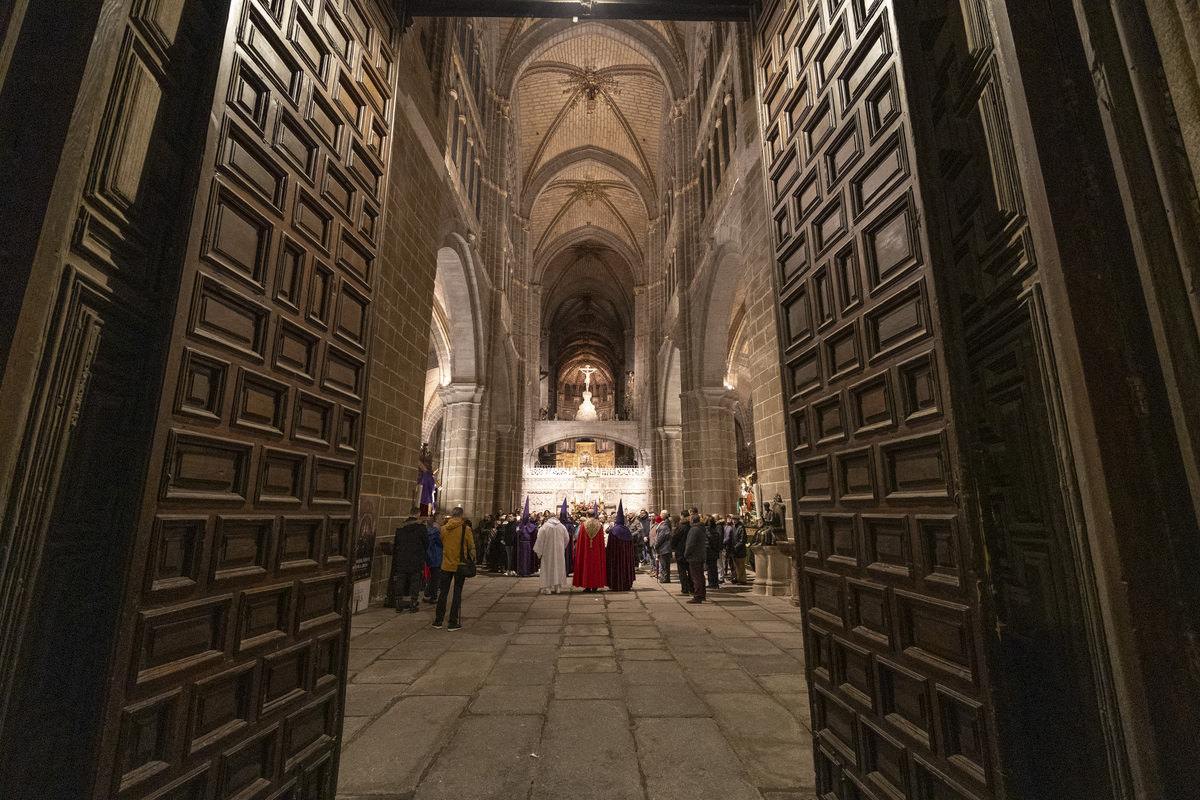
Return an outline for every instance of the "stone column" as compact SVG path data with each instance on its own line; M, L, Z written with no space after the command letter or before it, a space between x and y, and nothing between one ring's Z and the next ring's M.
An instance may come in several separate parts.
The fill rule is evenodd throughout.
M684 500L688 506L696 506L704 513L732 513L736 510L737 480L736 442L734 422L734 408L737 398L736 393L722 387L700 389L683 393L683 424L688 451L685 455Z
M441 490L439 498L439 509L446 513L455 506L462 505L467 516L474 519L476 514L475 501L479 446L479 428L483 387L472 383L452 383L437 390L445 408L443 420L443 446L441 464Z
M683 505L683 454L681 425L667 425L656 428L660 457L659 462L654 465L653 473L658 475L654 484L660 491L654 501L673 513L677 513Z

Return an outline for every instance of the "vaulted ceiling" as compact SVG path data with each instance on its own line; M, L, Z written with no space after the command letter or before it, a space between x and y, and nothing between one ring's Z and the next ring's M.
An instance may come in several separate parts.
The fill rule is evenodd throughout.
M528 251L534 280L543 285L543 324L552 334L552 359L558 367L587 356L602 359L615 376L624 357L627 330L632 336L634 287L646 282L647 239L651 221L658 217L662 138L668 109L685 73L683 36L674 22L505 20L500 22L500 91L509 88L517 140L521 214L528 220ZM598 326L579 322L593 315Z
M556 238L591 225L609 231L627 243L640 259L644 259L648 219L658 215L653 205L656 192L660 142L666 92L659 67L643 53L617 39L616 32L594 23L582 28L580 33L530 54L516 84L513 100L520 150L521 185L529 210L532 257L536 260ZM655 36L662 36L655 27L645 26Z

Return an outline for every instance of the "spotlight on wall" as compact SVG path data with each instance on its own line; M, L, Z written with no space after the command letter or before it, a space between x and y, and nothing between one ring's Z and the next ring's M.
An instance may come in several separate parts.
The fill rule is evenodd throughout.
M579 21L579 17L577 16L573 16L572 18L572 22L574 23L578 23Z
M724 385L727 390L734 390L735 386L731 385L727 380L724 384Z

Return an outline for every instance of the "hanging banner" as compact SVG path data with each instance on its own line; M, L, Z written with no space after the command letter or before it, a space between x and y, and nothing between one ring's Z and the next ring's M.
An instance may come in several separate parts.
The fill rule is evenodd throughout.
M360 494L354 553L353 579L354 583L354 613L368 609L370 596L372 559L375 551L377 522L382 499L381 495L371 494Z

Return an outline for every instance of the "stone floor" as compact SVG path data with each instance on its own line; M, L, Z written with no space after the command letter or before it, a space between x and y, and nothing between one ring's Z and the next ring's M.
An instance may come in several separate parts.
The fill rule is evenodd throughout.
M685 605L674 583L664 587L640 573L632 592L539 596L536 579L479 576L465 584L462 631L433 630L429 606L413 616L379 608L354 616L339 793L339 800L514 798L648 799L808 800L815 796L807 686L804 676L800 611L785 599L754 596L743 586L710 592L707 605Z

